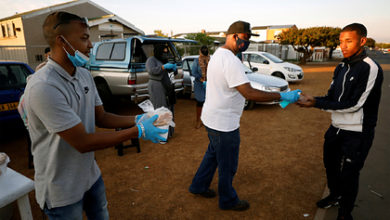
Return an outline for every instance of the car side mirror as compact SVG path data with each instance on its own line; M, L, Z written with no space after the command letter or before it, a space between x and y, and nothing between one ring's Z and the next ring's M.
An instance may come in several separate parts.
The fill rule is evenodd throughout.
M258 68L257 67L253 67L252 70L253 72L257 72L258 70Z
M267 60L263 61L263 64L269 64L269 62L270 61Z

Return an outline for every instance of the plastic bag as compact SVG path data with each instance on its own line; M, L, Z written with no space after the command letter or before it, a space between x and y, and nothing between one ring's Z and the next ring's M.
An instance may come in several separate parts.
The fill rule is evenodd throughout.
M153 105L149 99L139 104L139 106L146 114L141 117L139 121L140 122L141 122L157 114L158 115L158 119L153 123L155 126L163 126L167 125L173 127L175 127L175 123L173 121L173 117L172 113L169 109L165 107L161 107L156 109L154 109Z

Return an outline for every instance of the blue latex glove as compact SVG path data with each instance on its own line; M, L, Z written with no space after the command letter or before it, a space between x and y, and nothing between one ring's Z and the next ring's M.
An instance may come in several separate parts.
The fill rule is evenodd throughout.
M158 116L159 115L157 115L152 116L152 117L141 122L137 125L139 133L138 138L142 137L145 140L149 140L153 142L154 143L159 143L159 141L167 141L167 139L160 136L160 134L168 132L168 129L161 129L154 126L153 123L157 120Z
M139 120L146 114L144 113L145 114L140 114L135 116L135 124L138 124Z
M202 83L204 88L206 88L207 82L208 81L203 81L203 83Z
M295 90L287 92L280 93L281 99L279 100L283 101L286 101L290 103L296 103L294 102L298 101L301 91L301 90L297 89L299 90Z
M175 71L177 69L176 64L168 63L167 63L163 65L164 69L167 70L171 70Z

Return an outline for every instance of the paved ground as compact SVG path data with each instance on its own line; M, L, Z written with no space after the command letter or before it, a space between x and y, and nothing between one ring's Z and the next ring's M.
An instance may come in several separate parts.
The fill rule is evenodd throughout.
M357 199L355 208L353 214L355 220L386 220L390 219L390 165L390 150L389 146L390 142L390 114L389 116L390 108L390 55L383 56L381 55L373 55L374 59L381 64L384 71L384 80L382 88L382 95L379 113L378 126L377 124L375 139L367 159L364 167L361 172L359 193ZM337 216L337 207L334 207L324 212L323 220L334 220ZM321 210L318 213L318 217L323 214Z

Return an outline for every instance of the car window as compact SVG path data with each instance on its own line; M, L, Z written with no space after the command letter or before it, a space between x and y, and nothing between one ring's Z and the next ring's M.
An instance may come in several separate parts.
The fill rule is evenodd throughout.
M6 65L0 65L0 89L19 88L21 88L25 86L27 77L30 73L27 68L23 65L17 64L8 64Z
M273 62L276 63L282 63L285 62L272 54L266 53L264 53L262 54Z
M113 43L103 43L97 48L96 59L97 60L108 60L110 57L113 46Z
M251 58L250 61L254 63L259 63L263 64L266 59L259 55L255 54L251 54Z
M119 43L115 43L113 49L112 54L110 58L110 60L124 60L125 58L126 44L125 42L121 42Z
M248 61L248 56L249 58L250 54L243 54L243 61Z
M183 70L185 71L189 71L188 60L185 60L183 63Z

